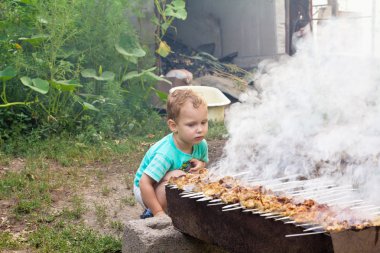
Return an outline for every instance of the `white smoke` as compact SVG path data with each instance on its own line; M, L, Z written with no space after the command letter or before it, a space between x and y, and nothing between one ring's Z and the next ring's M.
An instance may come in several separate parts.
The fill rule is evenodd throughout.
M244 95L242 103L236 103L231 106L226 118L226 123L230 136L225 149L224 156L219 162L216 169L217 173L226 174L249 171L255 176L261 178L279 177L285 175L300 174L309 178L320 177L330 177L342 184L351 184L360 190L364 198L379 203L380 199L377 193L380 189L380 62L371 54L371 35L360 21L353 19L349 22L336 20L330 22L323 27L319 27L318 36L311 35L301 40L295 56L284 58L277 62L260 66L261 73L255 83L257 90Z

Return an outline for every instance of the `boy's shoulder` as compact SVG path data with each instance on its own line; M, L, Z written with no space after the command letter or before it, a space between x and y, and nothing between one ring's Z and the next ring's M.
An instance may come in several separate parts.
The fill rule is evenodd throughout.
M168 134L162 138L150 147L149 152L155 152L153 153L161 152L165 153L171 149L173 148L172 141L172 134Z

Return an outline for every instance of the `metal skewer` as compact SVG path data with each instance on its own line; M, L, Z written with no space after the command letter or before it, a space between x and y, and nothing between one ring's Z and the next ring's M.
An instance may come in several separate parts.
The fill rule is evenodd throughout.
M228 209L223 209L222 207L222 211L230 211L245 208L241 206L237 206L237 207L230 208Z
M291 217L285 216L287 217L284 217L280 218L274 220L278 221L287 220L292 220Z
M262 185L266 185L270 183L270 182L274 182L288 179L295 178L301 175L299 174L294 174L296 175L291 175L278 178L274 179L262 180L257 180L256 178L256 181L252 180L253 181L249 180L247 181L251 184Z
M264 218L267 219L271 219L274 218L272 219L283 217L283 215L279 214L278 215L268 216Z
M180 195L184 195L196 193L197 192L188 191L184 191L178 194Z
M325 233L328 231L319 231L317 232L304 233L298 234L290 234L284 236L286 237L291 237L304 236L318 234Z
M203 198L195 200L199 202L212 200L212 198L210 197L205 197Z
M363 209L373 207L375 206L373 205L369 204L371 205L357 206L349 208L352 210L359 209Z
M261 214L260 216L266 217L267 216L279 215L277 214L279 213L275 213L271 212L269 213Z
M303 231L305 232L315 230L323 229L325 227L321 226L314 226L316 227L311 227L304 230Z
M258 209L246 209L241 212L254 212L260 210Z
M223 200L219 199L214 199L210 201L210 203L217 202L221 202Z
M191 199L199 198L206 197L205 195L201 194L202 195L197 195L189 197Z
M240 203L234 203L236 204L232 204L224 206L223 209L226 209L231 207L235 207L240 205Z
M215 203L207 204L207 206L213 206L226 204L222 202L218 202L220 203Z
M197 196L206 196L202 193L191 193L193 194L189 194L185 195L185 194L181 196L183 198Z

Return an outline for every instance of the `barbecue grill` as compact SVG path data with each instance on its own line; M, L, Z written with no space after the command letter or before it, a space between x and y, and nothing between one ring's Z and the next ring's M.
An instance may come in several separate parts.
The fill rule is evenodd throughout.
M355 227L335 232L328 232L320 224L298 223L290 218L273 213L252 209L246 209L238 203L230 204L206 196L201 192L192 192L179 189L176 185L170 184L165 187L168 204L168 214L172 219L174 227L184 233L209 243L216 244L231 252L266 252L321 252L325 253L332 252L342 253L359 252L366 252L371 253L380 252L379 231L379 226L370 226L359 229ZM361 200L347 200L339 196L339 192L352 191L349 187L327 186L324 195L318 197L335 202L339 202L346 205L355 209L375 210L379 207L364 206ZM271 183L273 187L282 190L286 189L295 196L303 194L311 194L312 188L301 190L293 185L291 180L284 183ZM299 190L292 192L295 188Z

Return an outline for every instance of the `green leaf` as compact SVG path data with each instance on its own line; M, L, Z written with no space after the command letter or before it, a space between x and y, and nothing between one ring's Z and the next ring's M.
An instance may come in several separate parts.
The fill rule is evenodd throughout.
M172 1L171 5L175 6L177 9L185 9L186 4L185 0L176 0Z
M9 66L4 69L5 70L0 71L0 80L5 81L9 80L16 76L17 74L17 73L16 69L11 66Z
M93 69L86 69L81 72L81 75L86 78L92 78L101 81L113 81L115 77L115 74L112 72L108 71L102 72L102 73L99 77L97 74L95 70Z
M43 34L39 34L41 35L34 35L29 38L26 38L22 37L18 39L29 43L34 46L36 46L40 44L44 41L48 39L49 37L50 36Z
M83 102L83 109L86 110L100 111L100 110L91 104L87 103L88 102Z
M185 1L183 0L173 0L171 4L167 5L166 10L165 8L164 14L165 16L169 16L174 17L178 19L185 20L187 17L187 12L185 8Z
M122 81L124 81L139 77L144 73L139 73L136 71L132 71L123 76Z
M134 37L126 35L127 34L122 34L119 39L119 43L115 45L116 50L122 55L123 55L126 60L131 61L135 63L137 57L138 58L143 57L147 54L146 53L141 47L137 40Z
M25 4L34 5L35 5L35 2L37 1L33 0L20 0L18 1Z
M50 80L51 85L55 88L61 91L74 91L77 87L81 87L83 86L79 84L75 81L73 80Z
M86 78L93 78L97 75L95 70L93 69L86 69L82 71L81 70L81 75Z
M165 101L163 102L167 101L168 94L164 92L154 88L152 88L161 101Z
M171 85L172 83L172 82L166 79L159 76L152 72L147 72L146 75L157 81L161 81L166 82L166 83Z
M33 79L28 78L30 77L25 76L21 78L20 79L22 83L22 84L32 89L33 90L38 92L42 94L47 94L49 90L49 82L45 80L39 78Z
M160 24L159 20L156 16L152 16L151 21L154 25L159 26Z
M149 69L141 71L140 73L136 71L132 71L123 76L122 81L124 81L140 77L141 79L143 76L150 75L147 73L153 73L155 75L152 71L153 71L157 68L155 67Z

